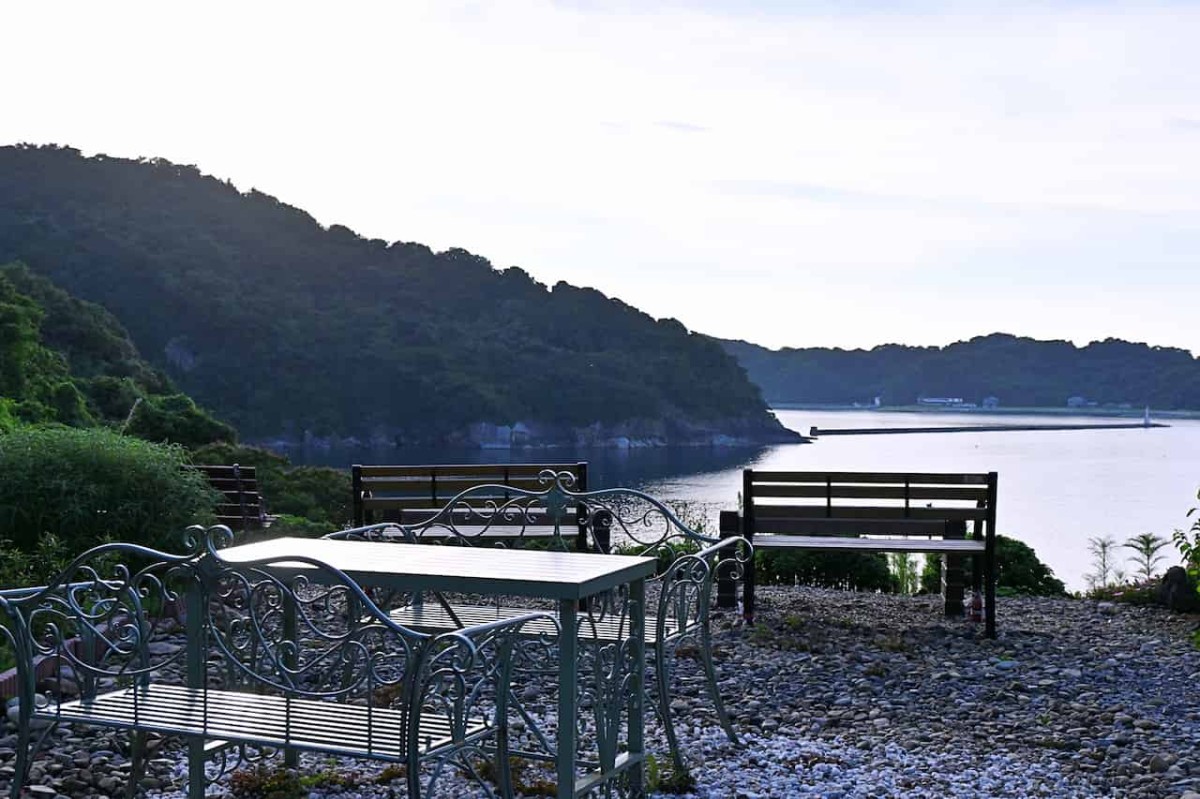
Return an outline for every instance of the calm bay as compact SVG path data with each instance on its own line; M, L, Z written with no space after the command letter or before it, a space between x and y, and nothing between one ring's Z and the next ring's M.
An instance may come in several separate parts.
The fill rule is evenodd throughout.
M961 432L821 437L812 444L748 448L674 448L505 450L400 448L375 450L337 448L290 452L293 462L346 468L352 463L425 463L589 461L591 487L632 486L669 500L684 500L706 516L713 531L718 510L736 508L742 469L999 472L998 532L1027 542L1072 590L1083 590L1091 567L1088 538L1110 535L1119 542L1146 531L1169 539L1174 529L1190 526L1187 510L1196 506L1200 475L1200 419L1171 420L1163 428L1102 430ZM775 413L783 424L805 434L810 428L923 427L1005 424L1097 424L1116 420L1093 417L991 415L987 414L780 410ZM1177 560L1177 552L1169 546L1163 568Z

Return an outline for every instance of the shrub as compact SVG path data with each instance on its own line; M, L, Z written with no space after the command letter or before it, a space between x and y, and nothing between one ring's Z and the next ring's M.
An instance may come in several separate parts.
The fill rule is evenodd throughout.
M31 553L44 533L50 533L73 550L83 549L107 538L177 550L183 530L190 524L209 522L219 495L210 489L202 474L180 468L188 459L182 447L154 444L101 429L42 428L22 428L0 436L0 526L16 548Z
M215 419L205 411L197 407L191 398L182 394L148 397L131 412L126 428L126 432L149 441L174 443L193 448L219 441L236 441L236 432L232 427Z
M820 552L759 550L755 554L756 580L759 584L801 584L832 588L891 591L895 588L885 553Z
M1002 535L996 535L997 593L1012 595L1053 596L1066 596L1065 585L1053 575L1053 571L1038 559L1033 549L1021 541ZM929 593L940 593L941 561L939 557L927 557L921 580L922 590ZM967 586L971 586L974 566L974 558L964 557L964 579Z
M60 572L78 552L73 552L56 536L48 533L41 536L31 550L18 550L9 539L0 539L0 588L16 588L43 585Z
M1195 507L1186 512L1189 518L1195 517L1189 530L1176 529L1173 534L1173 541L1181 555L1189 573L1193 577L1200 575L1200 509ZM1200 491L1198 491L1196 499L1200 499Z

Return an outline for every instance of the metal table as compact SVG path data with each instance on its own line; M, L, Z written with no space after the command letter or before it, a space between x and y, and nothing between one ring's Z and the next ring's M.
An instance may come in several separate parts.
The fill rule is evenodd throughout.
M644 557L445 546L399 545L388 543L284 537L220 550L221 558L233 564L298 555L318 559L346 573L360 585L405 590L450 591L481 594L510 595L557 600L560 625L557 766L558 797L571 799L629 770L634 794L640 793L645 752L643 722L643 704L645 599L644 580L655 573L656 560ZM629 644L632 657L627 741L628 750L601 764L601 771L579 777L576 772L578 659L577 610L581 600L621 586L629 586ZM272 566L276 572L287 572L285 563ZM305 566L297 562L296 573L304 572Z

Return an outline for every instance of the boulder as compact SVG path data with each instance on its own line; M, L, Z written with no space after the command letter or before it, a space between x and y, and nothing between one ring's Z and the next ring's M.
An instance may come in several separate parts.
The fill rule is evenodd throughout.
M1200 597L1197 593L1197 587L1195 582L1183 567L1173 566L1167 570L1162 579L1157 592L1157 603L1177 612L1200 612Z

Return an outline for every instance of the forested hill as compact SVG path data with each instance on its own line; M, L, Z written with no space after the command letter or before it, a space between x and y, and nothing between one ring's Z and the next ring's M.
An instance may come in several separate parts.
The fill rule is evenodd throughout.
M459 249L436 254L424 245L363 239L344 226L321 227L306 213L259 192L242 193L227 183L165 161L90 157L65 147L0 147L0 262L21 260L76 296L102 304L124 324L143 355L195 399L250 437L353 436L400 442L537 440L590 442L626 438L656 442L795 440L769 413L757 389L720 345L672 320L658 321L594 290L559 283L549 289L518 268L496 270L484 259Z
M740 341L722 341L723 346L740 361L770 403L871 403L876 396L886 405L915 404L920 397L954 397L977 403L994 396L1002 406L1065 407L1071 397L1100 405L1148 405L1157 409L1200 409L1200 360L1183 350L1110 339L1080 347L1065 341L1041 341L998 333L952 344L943 348L882 345L868 351L815 348L770 350Z
M99 306L73 298L43 277L31 274L22 264L0 265L0 434L24 423L55 423L75 427L107 426L155 442L167 441L193 447L216 441L235 442L236 432L198 408L190 398L177 392L167 377L144 361L117 320Z

